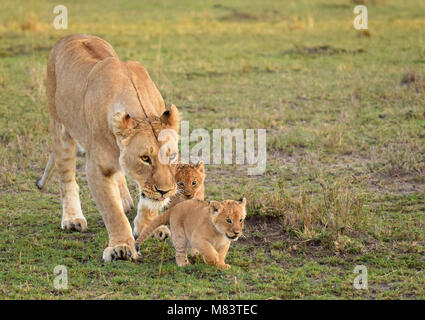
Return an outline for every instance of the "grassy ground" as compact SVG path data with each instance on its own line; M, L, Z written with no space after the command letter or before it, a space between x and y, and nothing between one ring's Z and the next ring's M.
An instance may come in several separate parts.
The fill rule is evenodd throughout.
M420 0L399 1L395 0L355 1L346 0L296 1L157 1L150 3L135 1L112 4L107 1L65 1L69 15L69 30L57 31L52 28L54 1L4 1L0 16L0 298L14 299L29 298L137 299L141 298L228 299L360 298L389 299L425 298L425 199L425 100L425 3ZM108 39L122 59L138 60L147 67L168 104L175 103L192 128L267 128L267 170L262 176L248 177L244 166L207 166L206 194L208 199L247 197L249 213L245 238L232 245L228 258L232 270L218 271L199 262L184 269L177 268L170 243L151 239L141 249L145 259L140 264L120 261L104 265L100 259L107 244L107 234L97 210L89 195L82 157L78 161L82 205L90 228L85 234L60 231L60 207L57 176L41 194L33 185L47 162L49 143L49 119L44 88L45 68L49 50L58 39L70 33L92 33ZM352 25L355 2L365 2L369 12L369 31L357 32ZM69 290L57 291L53 286L55 265L64 265L68 268ZM365 265L368 269L368 290L356 290L353 286L355 265ZM132 193L136 199L136 187L129 181Z

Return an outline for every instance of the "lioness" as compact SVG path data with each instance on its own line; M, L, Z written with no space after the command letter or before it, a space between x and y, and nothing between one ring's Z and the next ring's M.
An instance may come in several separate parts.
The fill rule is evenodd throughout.
M173 164L173 168L175 171L175 179L177 183L177 192L171 199L168 208L170 208L179 203L185 200L194 199L204 200L204 187L205 173L204 162L202 161L197 164L191 164L181 163ZM134 220L134 225L133 234L136 240L143 227L140 225L141 221L139 216L136 216ZM170 235L167 229L158 229L157 238L164 239ZM142 214L142 211L138 212Z
M168 222L170 223L171 235L176 252L176 261L179 267L189 264L187 257L187 251L198 252L207 264L216 266L220 268L229 269L230 265L226 264L225 260L231 241L235 241L242 235L242 231L246 214L246 199L244 198L238 201L227 200L221 202L213 201L209 203L195 199L187 200L179 203L161 215L155 218L148 227L143 230L136 242L137 245L143 242L152 232L157 227Z
M61 39L50 52L47 69L47 94L51 117L52 151L43 178L37 181L37 187L42 188L48 177L54 162L59 172L62 209L62 217L61 228L80 231L87 231L87 222L81 210L78 187L75 178L77 142L86 150L86 170L89 188L105 223L109 236L109 244L103 253L103 260L108 261L115 259L133 259L137 257L131 227L124 211L131 209L133 203L126 184L124 172L128 174L139 184L142 211L150 214L146 216L141 213L140 218L145 226L176 192L177 187L171 166L172 162L177 160L179 118L178 109L174 105L167 111L162 97L143 65L133 61L121 62L111 45L99 37L88 35L73 35ZM165 128L167 135L161 136Z

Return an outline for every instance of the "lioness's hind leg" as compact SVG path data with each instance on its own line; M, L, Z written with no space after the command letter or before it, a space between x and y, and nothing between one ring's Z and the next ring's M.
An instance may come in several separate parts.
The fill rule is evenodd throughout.
M75 180L76 162L76 144L72 137L68 134L62 124L52 120L53 150L53 155L60 179L60 186L62 209L62 217L61 228L68 230L75 230L83 232L87 230L87 222L82 212L79 195L79 188Z
M121 199L123 208L125 213L129 213L134 207L134 204L126 183L125 175L121 172L117 172L115 176L116 181L118 185Z

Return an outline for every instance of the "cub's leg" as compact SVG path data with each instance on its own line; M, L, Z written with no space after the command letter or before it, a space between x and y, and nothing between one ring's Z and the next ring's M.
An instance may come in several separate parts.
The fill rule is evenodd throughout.
M101 214L109 235L109 242L108 246L103 253L103 260L106 262L117 259L122 259L135 260L138 256L135 247L135 241L132 235L130 224L124 212L121 200L120 192L114 175L115 173L112 168L105 169L103 162L92 158L89 153L87 161L87 173L88 183L94 200Z
M138 206L138 212L134 220L134 225L133 234L134 238L138 239L137 238L143 230L145 228L146 228L155 217L158 216L158 210L153 208L149 207L149 204L145 202L141 197ZM153 232L153 236L158 239L164 240L171 235L170 231L167 226L164 225L159 227Z
M124 173L120 172L115 173L115 178L118 185L123 207L125 213L129 213L134 207L134 204L132 198L128 189Z
M203 258L205 262L209 265L215 266L219 266L219 255L215 249L208 241L200 239L194 239L192 245L195 249L199 251L200 254Z
M72 137L67 132L62 124L54 120L51 120L51 129L53 141L53 156L60 178L60 187L62 210L62 217L61 228L68 230L75 230L83 232L87 230L87 222L82 212L79 195L79 188L75 180L76 162L76 144Z
M176 261L177 265L181 267L184 266L188 265L189 263L187 256L187 240L184 233L184 230L178 229L180 228L175 228L171 227L172 231L172 236L173 244L176 250Z
M193 264L193 262L194 264L199 257L200 259L200 254L198 250L192 247L188 247L187 250L187 251L189 255L189 262Z
M225 263L225 259L228 252L228 250L230 246L230 242L228 242L225 246L218 251L218 267L225 269L230 269L231 266L230 265Z

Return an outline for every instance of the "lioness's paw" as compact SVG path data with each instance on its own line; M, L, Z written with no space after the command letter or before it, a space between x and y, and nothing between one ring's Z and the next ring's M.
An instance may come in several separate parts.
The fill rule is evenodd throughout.
M171 233L168 227L166 226L160 226L153 232L153 236L158 239L160 240L164 240L169 237L171 237Z
M67 218L69 219L62 220L61 227L62 229L72 231L70 230L75 230L80 232L84 232L87 231L87 222L85 218L83 217L79 217L81 218Z
M140 257L139 256L135 248L136 247L131 246L127 244L122 244L112 247L108 247L104 250L103 255L103 259L105 262L109 262L115 260L136 260Z

